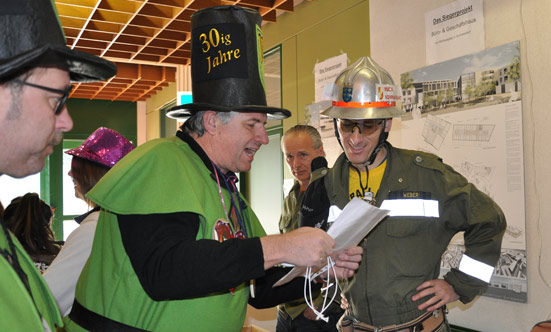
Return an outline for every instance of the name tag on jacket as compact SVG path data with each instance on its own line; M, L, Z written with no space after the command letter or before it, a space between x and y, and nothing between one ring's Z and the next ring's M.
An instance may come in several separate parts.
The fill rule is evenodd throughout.
M431 193L425 192L403 191L399 192L391 192L389 195L389 199L387 199L382 202L381 209L390 210L389 216L392 217L402 216L419 217L439 217L439 204L437 200L431 199Z

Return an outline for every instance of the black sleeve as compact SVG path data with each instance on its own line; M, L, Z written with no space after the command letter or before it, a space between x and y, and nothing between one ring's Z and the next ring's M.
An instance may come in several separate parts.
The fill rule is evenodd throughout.
M270 308L282 303L286 303L304 297L304 286L305 278L301 277L296 278L288 283L277 287L273 287L273 284L290 271L290 268L273 267L266 271L266 275L255 280L255 298L249 297L249 304L257 309ZM322 286L320 283L312 283L312 294L318 294Z
M259 238L241 240L237 239L230 239L221 243L214 240L195 240L200 225L199 216L193 213L170 213L168 214L134 215L117 215L122 242L134 270L145 292L154 300L176 300L202 296L215 292L224 292L246 281L264 276L264 263L262 247Z
M302 205L299 211L299 220L298 227L311 227L320 228L324 230L328 230L328 225L327 221L328 217L330 204L325 185L325 177L321 177L313 182L308 186L306 191L303 195Z

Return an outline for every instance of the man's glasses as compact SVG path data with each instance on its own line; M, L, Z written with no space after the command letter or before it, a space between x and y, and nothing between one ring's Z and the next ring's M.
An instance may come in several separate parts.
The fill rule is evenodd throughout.
M340 129L345 133L353 133L354 128L358 128L360 134L366 134L368 135L374 133L384 121L384 119L366 120L353 121L340 119L339 124Z
M19 84L24 85L44 90L50 92L59 94L62 96L58 99L58 103L55 109L55 115L59 115L62 111L69 95L74 87L70 84L65 90L61 90L48 87L27 82L22 80L16 79L13 81Z

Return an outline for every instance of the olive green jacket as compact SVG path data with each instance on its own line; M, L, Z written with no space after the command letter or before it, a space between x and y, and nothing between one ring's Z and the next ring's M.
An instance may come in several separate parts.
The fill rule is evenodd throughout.
M439 158L429 153L394 148L386 142L388 154L387 166L375 199L378 206L387 199L420 195L438 201L439 217L387 217L360 243L364 250L361 264L355 276L343 287L343 291L351 306L351 314L362 322L378 326L404 323L422 315L417 306L426 301L428 297L414 302L410 299L417 293L416 288L425 281L437 279L439 275L441 258L453 236L460 231L464 231L466 255L477 261L494 267L500 255L501 241L506 225L504 214L496 203ZM343 209L349 200L349 164L343 153L325 176L325 185L330 204ZM487 283L453 268L443 278L451 284L463 303L467 303L487 288ZM302 206L314 206L305 200Z
M302 195L300 195L300 185L298 181L295 182L289 193L285 198L283 203L283 207L280 218L279 223L279 227L280 233L285 233L293 230L298 227L298 210L300 207L302 200Z

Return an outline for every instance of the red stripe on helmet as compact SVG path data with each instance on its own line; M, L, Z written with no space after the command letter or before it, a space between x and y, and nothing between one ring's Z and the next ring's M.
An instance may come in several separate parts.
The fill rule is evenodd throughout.
M394 102L384 102L386 101L380 102L349 102L337 101L333 101L332 104L333 106L342 107L356 108L375 107L393 107L397 104Z

